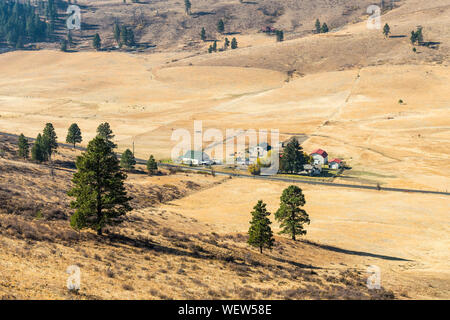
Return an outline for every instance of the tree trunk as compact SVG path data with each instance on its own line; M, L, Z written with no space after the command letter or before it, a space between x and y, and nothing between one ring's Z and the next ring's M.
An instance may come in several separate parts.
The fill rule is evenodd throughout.
M262 254L263 253L263 249L261 245L260 247L260 253Z
M101 236L102 234L102 228L99 228L97 231L97 235Z

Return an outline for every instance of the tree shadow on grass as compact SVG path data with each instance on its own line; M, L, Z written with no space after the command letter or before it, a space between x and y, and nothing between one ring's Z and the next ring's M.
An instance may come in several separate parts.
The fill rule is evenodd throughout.
M412 261L412 260L396 257L384 255L375 254L366 252L360 251L349 250L333 246L328 245L320 244L306 240L301 240L303 243L323 249L335 252L359 256L369 257L386 260L395 261Z

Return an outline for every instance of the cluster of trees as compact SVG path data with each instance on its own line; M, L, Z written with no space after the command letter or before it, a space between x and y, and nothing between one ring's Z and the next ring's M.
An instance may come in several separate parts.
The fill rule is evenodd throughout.
M127 175L125 171L133 168L136 162L133 153L128 149L122 154L120 162L114 150L117 146L112 140L114 136L109 124L106 122L99 125L96 137L90 141L85 152L75 160L77 171L72 178L73 186L67 194L75 199L70 204L75 211L71 217L70 224L76 230L88 228L95 230L100 236L105 226L120 223L123 216L132 209L129 203L132 197L128 197L124 185ZM42 134L39 134L31 150L33 159L40 162L49 160L58 147L57 137L52 123L47 123ZM74 123L69 128L66 141L74 145L82 141L80 128ZM28 158L30 151L30 144L22 133L18 139L19 157ZM147 162L148 174L154 174L159 170L155 159L152 154Z
M304 170L304 165L312 163L312 158L307 153L303 152L303 149L297 139L294 136L287 144L279 156L279 173L298 173ZM263 163L259 157L256 163L252 164L248 166L248 172L254 175L260 175L261 171L261 167L266 167L270 166L270 163ZM270 155L272 151L269 151L267 156L270 160L271 156Z
M43 133L39 133L31 150L31 156L32 160L38 162L51 161L51 157L53 153L55 153L58 147L57 136L53 126L51 123L47 123L44 128ZM23 148L21 151L21 144L19 140L19 154L24 154Z
M297 173L302 171L304 165L310 163L311 159L309 155L304 152L303 153L303 149L297 139L294 136L287 144L283 151L283 152L280 156L280 172L287 173Z
M329 32L329 29L326 23L321 24L321 23L319 19L316 19L315 27L316 31L316 33L325 33Z
M129 47L135 46L136 43L134 34L133 29L129 28L124 25L120 26L119 22L116 22L113 27L113 30L114 38L118 46L121 47L125 45Z
M8 44L17 48L21 48L25 43L32 42L43 41L52 32L55 20L56 20L56 10L53 0L49 0L46 4L45 8L48 24L40 18L37 7L33 6L28 2L22 3L16 0L0 1L0 41L6 41ZM39 2L40 7L44 6L43 2Z
M410 40L413 45L417 43L417 44L421 44L423 41L423 28L421 27L417 27L416 31L411 31L411 35Z
M219 49L219 51L224 51L231 47L232 50L237 49L238 45L236 38L233 37L232 41L230 42L228 38L225 38L223 48ZM208 51L209 53L216 52L218 51L217 42L217 40L215 40L213 44L208 48Z
M297 236L307 234L304 225L310 223L309 215L307 213L303 208L306 202L302 189L293 185L284 190L280 198L280 206L275 214L275 218L280 224L281 229L280 234L289 234L295 242ZM255 247L259 248L261 254L264 248L271 249L275 242L271 228L271 222L269 218L271 213L267 211L266 204L260 199L251 212L252 216L250 223L248 244Z

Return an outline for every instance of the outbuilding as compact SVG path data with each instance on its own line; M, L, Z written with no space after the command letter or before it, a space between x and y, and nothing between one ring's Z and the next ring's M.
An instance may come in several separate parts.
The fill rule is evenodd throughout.
M329 163L329 168L332 169L339 169L341 168L343 164L342 160L336 158L336 159L331 160Z

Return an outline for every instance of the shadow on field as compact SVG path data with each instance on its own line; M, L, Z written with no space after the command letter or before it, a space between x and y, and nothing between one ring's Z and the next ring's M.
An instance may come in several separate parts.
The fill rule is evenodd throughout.
M407 259L389 256L384 255L380 255L366 252L349 250L333 246L320 244L304 240L303 242L310 245L318 247L322 249L329 250L335 252L359 256L369 257L387 260L394 261L413 261Z

